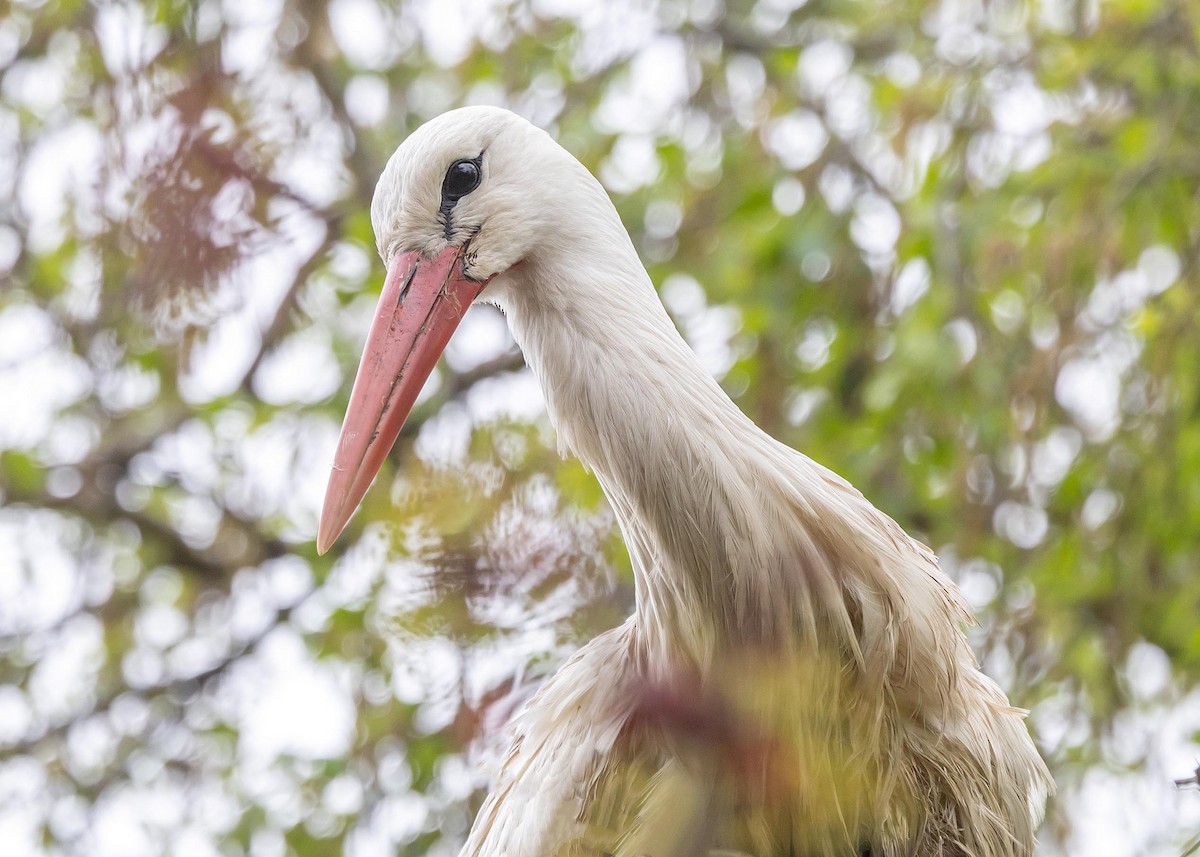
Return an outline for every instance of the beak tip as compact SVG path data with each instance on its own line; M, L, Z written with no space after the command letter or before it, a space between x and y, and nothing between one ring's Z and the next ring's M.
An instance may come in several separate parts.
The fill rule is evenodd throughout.
M332 546L344 528L344 523L337 524L333 519L323 516L319 525L316 540L316 551L319 556L323 556Z

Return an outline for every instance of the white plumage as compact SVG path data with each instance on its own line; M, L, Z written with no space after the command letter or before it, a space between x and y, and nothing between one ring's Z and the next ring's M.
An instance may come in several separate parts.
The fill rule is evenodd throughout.
M1051 780L1018 711L978 668L962 631L971 614L933 555L841 478L757 429L701 367L666 314L617 214L598 181L545 133L500 108L464 108L427 122L396 151L377 187L371 214L390 282L356 385L322 523L321 547L338 535L390 444L411 402L394 391L420 385L432 363L420 344L444 314L450 331L473 296L498 304L542 387L562 445L595 472L619 520L636 575L636 610L625 624L594 639L549 680L514 722L512 748L462 853L484 857L545 857L562 854L668 857L729 853L774 857L817 855L1029 855ZM479 184L462 195L447 170L465 160L477 164ZM436 297L421 319L407 322L420 287ZM414 330L385 365L399 319ZM374 430L353 418L363 408L379 414ZM438 282L424 286L427 268L437 265Z

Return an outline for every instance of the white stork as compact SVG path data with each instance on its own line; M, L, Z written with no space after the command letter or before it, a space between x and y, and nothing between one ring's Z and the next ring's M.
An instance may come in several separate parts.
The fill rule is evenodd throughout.
M478 299L499 305L542 388L561 443L594 471L619 520L636 576L636 609L626 623L592 640L549 679L514 722L512 747L461 854L485 857L741 854L769 857L918 855L1029 856L1051 780L1017 710L978 667L962 629L972 618L955 585L939 571L936 557L837 475L760 431L703 369L671 322L608 196L589 171L541 130L502 108L471 107L448 112L419 128L393 154L377 186L370 213L387 277L350 400L319 525L318 549L324 553L353 514L467 306Z

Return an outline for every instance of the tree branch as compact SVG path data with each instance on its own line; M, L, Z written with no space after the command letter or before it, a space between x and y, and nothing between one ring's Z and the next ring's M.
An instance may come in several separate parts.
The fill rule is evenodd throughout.
M248 393L254 396L251 386L254 377L263 362L295 327L295 321L299 313L299 297L303 287L325 258L339 235L341 220L340 216L332 215L326 219L326 235L322 242L298 268L292 281L275 311L271 321L261 333L258 351L242 377L241 387Z
M29 753L55 739L63 737L76 724L87 718L108 712L117 699L128 693L146 697L170 694L188 697L193 696L207 684L222 675L237 662L254 651L270 632L288 619L292 613L305 599L301 598L297 603L277 610L272 621L266 623L261 631L234 647L210 666L194 674L175 678L143 688L130 688L123 685L97 700L96 704L76 716L50 726L38 735L27 738L3 748L4 754L9 757Z

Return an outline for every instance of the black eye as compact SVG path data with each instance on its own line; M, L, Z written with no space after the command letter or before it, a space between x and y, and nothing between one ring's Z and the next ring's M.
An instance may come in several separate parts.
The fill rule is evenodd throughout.
M475 190L481 182L482 174L480 160L477 158L472 160L462 159L454 162L449 168L444 179L442 191L443 202L453 202Z

